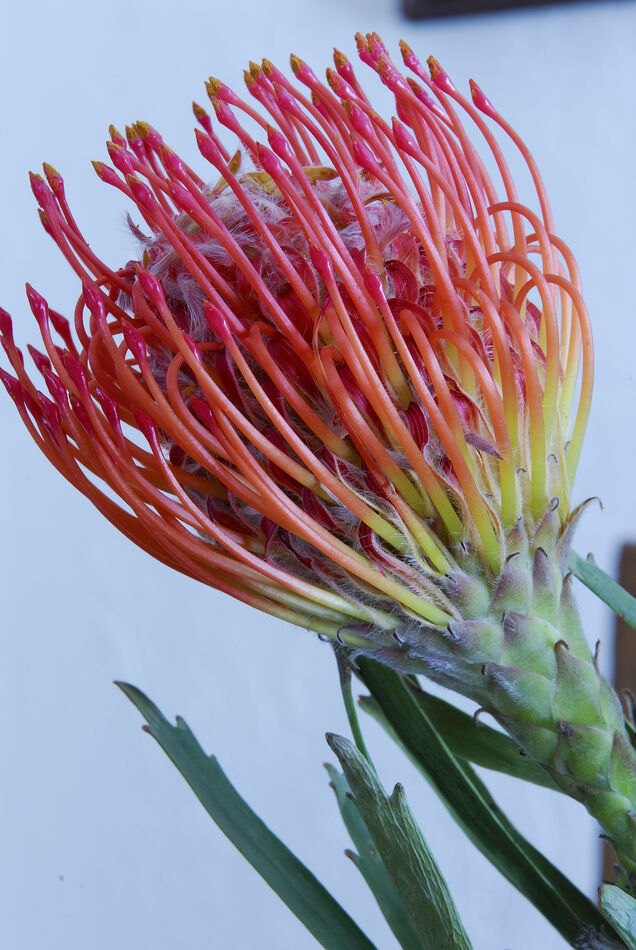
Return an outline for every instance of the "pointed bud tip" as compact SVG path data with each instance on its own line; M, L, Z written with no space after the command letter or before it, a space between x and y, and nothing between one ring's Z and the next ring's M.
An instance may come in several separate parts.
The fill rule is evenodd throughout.
M204 315L209 326L221 339L225 339L231 335L230 327L226 318L222 311L207 300L203 304Z
M4 308L0 307L0 336L6 337L9 341L13 339L13 332L12 319L9 313Z
M0 367L0 380L3 384L8 394L15 403L21 401L22 393L22 386L17 378L14 377Z
M124 320L122 323L122 328L125 341L128 348L137 361L139 366L144 365L147 361L147 351L145 339L143 335L130 321Z
M455 88L448 75L434 56L427 57L427 64L429 68L431 78L435 85L442 91L451 94L455 92Z
M165 298L163 293L163 289L159 280L153 273L139 264L135 264L135 270L136 276L144 293L154 302L159 305L165 304Z
M291 53L290 56L290 67L296 76L301 69L305 65L302 59L295 54Z
M496 111L492 104L475 81L470 78L469 84L472 100L475 106L482 112L490 117L495 117Z
M50 163L43 162L43 170L49 185L55 194L59 193L63 194L64 188L62 176L57 171Z
M149 444L153 445L158 442L158 432L157 427L153 419L143 411L137 407L133 407L133 414L138 427L147 440Z
M64 360L65 367L71 379L80 393L80 394L88 393L88 382L86 370L82 363L71 355L67 353Z
M27 282L25 286L28 301L33 314L41 327L48 321L48 304L44 297L41 295Z
M139 206L147 210L154 211L156 206L156 199L151 189L134 174L126 174L126 181L133 194L134 199Z

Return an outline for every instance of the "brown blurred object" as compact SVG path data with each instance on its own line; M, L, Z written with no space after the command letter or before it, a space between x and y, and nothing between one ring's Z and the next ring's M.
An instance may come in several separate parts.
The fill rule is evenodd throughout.
M615 621L614 671L613 676L614 687L620 696L624 689L636 694L636 632L617 614ZM627 544L622 547L619 564L618 581L624 589L636 597L636 544ZM611 881L615 880L615 866L616 860L613 850L607 842L603 842L603 856L602 879Z
M572 0L402 0L402 12L409 19L416 20L497 11L521 7L534 7L550 5L560 5L574 1Z

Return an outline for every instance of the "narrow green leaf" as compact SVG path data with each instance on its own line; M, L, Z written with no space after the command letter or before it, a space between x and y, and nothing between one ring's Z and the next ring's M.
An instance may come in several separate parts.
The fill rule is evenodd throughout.
M384 863L388 874L418 938L424 950L470 950L471 946L445 881L407 805L402 786L397 784L391 797L387 797L370 762L347 739L329 734L326 739L338 758L354 797L354 803L362 818Z
M636 950L636 900L615 885L605 884L600 891L600 907L603 913L623 939L629 950Z
M473 717L437 696L432 695L418 687L411 690L415 700L429 718L434 728L456 756L486 768L508 774L550 789L560 791L543 768L528 756L520 754L520 747L510 737L481 722L475 722ZM367 712L387 730L392 730L374 697L362 696L359 701L361 708Z
M360 669L362 678L406 751L440 796L455 819L473 842L513 885L519 889L546 917L567 941L574 945L591 931L600 935L606 930L603 918L593 903L521 835L501 811L484 784L469 765L455 756L438 732L400 675L367 658L358 657L356 661Z
M246 803L227 778L215 757L206 754L183 719L177 717L176 726L171 725L156 706L135 687L124 683L116 683L142 714L148 724L146 728L184 777L216 824L326 950L377 950L357 925L314 876L270 830Z
M356 806L351 792L344 776L331 765L326 765L327 769L345 825L358 853L346 852L361 872L388 924L403 950L425 950L410 924L408 916L392 883L383 861L367 828Z
M577 578L594 593L617 614L621 616L629 626L636 629L636 599L611 577L598 566L591 555L587 558L582 557L571 549L568 556L568 567Z

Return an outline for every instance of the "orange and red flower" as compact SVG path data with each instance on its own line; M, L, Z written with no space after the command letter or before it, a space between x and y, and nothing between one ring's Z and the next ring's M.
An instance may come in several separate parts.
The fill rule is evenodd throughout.
M281 618L360 648L404 659L413 648L413 630L447 630L449 623L478 614L471 577L491 590L522 535L530 537L559 500L558 516L564 525L590 403L592 372L591 337L574 259L555 231L541 179L527 148L474 83L471 103L458 92L437 62L429 59L430 77L407 45L401 46L408 79L397 70L377 35L358 37L360 57L395 95L397 117L387 122L372 107L347 58L337 51L324 86L305 63L292 56L295 84L267 60L245 74L256 109L215 78L206 85L218 122L236 136L241 148L231 156L215 132L209 115L196 103L197 143L207 166L193 171L148 124L137 123L123 136L112 128L108 149L112 165L95 162L98 176L133 202L144 224L133 228L141 244L139 260L113 270L94 255L71 213L61 177L49 165L31 179L43 224L83 283L72 326L31 287L27 293L46 351L28 349L50 395L39 392L15 343L9 316L1 312L2 341L16 376L1 372L3 380L34 440L58 470L135 543L169 566ZM493 127L498 126L524 157L535 187L537 211L521 204ZM481 138L477 149L459 117L466 117Z

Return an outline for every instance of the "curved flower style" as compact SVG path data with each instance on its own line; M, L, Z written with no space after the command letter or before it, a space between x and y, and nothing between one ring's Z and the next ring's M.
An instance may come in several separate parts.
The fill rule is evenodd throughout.
M107 148L113 165L94 163L98 176L134 202L149 234L132 225L142 247L141 260L114 271L93 255L67 205L62 179L49 165L31 180L43 224L83 283L72 335L69 323L28 287L47 355L28 348L52 398L36 390L13 339L9 316L2 313L3 344L17 376L1 376L34 440L59 471L133 541L164 563L247 603L407 671L424 673L487 706L520 743L600 819L627 868L636 869L634 757L616 696L598 674L576 616L565 561L573 520L570 495L589 409L592 383L592 343L575 261L555 231L540 175L527 148L474 82L471 103L460 94L437 62L429 59L430 77L407 45L401 47L409 78L399 73L376 34L358 38L360 57L395 95L397 117L388 123L372 107L346 58L338 51L324 86L302 60L291 57L296 86L268 61L246 73L246 86L261 112L213 78L207 88L218 122L236 134L242 149L230 157L201 106L195 105L198 147L218 180L210 186L142 122L122 136L113 128ZM539 213L520 203L501 147L488 118L521 153L534 183ZM463 113L480 134L484 155L472 144L459 118ZM266 135L269 147L251 137L254 128Z

